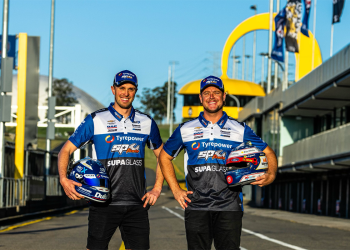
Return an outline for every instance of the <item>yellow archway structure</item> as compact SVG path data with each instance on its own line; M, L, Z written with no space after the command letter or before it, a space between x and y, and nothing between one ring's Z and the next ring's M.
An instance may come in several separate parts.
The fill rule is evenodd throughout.
M227 74L228 65L229 57L230 52L234 44L244 35L250 32L257 30L269 30L269 13L263 13L251 17L247 19L238 25L231 33L225 43L222 54L221 63L222 74L221 78L225 79L229 78ZM312 69L312 53L313 41L314 43L314 69L322 63L322 58L320 49L318 44L312 33L309 31L309 38L299 33L298 39L299 49L299 53L295 53L295 81L297 81L304 76L309 73ZM275 30L275 26L273 21L273 30ZM274 17L277 16L275 12Z
M225 78L227 79L222 79L225 87L225 92L229 95L233 95L239 98L242 96L245 96L250 98L256 96L265 96L264 89L259 85L252 82L242 80ZM185 96L187 95L198 96L200 91L200 85L201 79L193 81L186 84L180 89L178 93ZM192 103L191 105L186 104L183 106L182 113L183 118L193 118L198 116L201 111L203 111L203 106L196 104ZM234 106L224 106L223 110L230 116L237 119L239 111L243 110L242 105L240 107Z

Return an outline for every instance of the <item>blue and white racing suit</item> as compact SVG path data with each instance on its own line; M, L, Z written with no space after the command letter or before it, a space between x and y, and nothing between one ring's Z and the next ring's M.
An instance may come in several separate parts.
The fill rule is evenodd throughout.
M228 188L224 174L226 170L225 162L231 150L235 148L243 142L249 141L262 151L268 146L261 138L256 135L250 127L243 123L241 123L230 117L223 111L223 115L217 123L213 124L205 119L202 111L198 118L180 124L166 143L163 148L170 156L176 157L182 149L185 149L185 167L186 183L188 191L193 191L193 195L187 195L191 200L186 210L233 211L243 211L243 195L240 187L232 188Z
M69 139L77 148L89 142L93 142L93 158L96 158L103 163L107 170L110 178L111 192L112 200L110 205L137 205L142 204L141 198L146 192L146 181L144 161L145 149L146 144L152 150L159 148L162 143L158 127L155 122L151 117L132 108L130 116L126 119L113 108L114 103L111 103L109 107L104 109L99 110L88 115Z

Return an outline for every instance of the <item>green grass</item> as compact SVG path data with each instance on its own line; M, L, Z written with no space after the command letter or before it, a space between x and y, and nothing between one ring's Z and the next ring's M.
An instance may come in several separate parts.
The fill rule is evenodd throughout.
M181 151L179 154L173 161L174 168L176 176L178 180L183 180L185 179L184 168L184 151ZM146 146L145 153L145 165L146 167L151 169L156 170L156 164L157 166L156 158L154 155L153 151L149 149ZM158 125L158 126L163 143L164 143L168 140L169 136L169 125ZM178 125L179 124L174 124L174 130Z

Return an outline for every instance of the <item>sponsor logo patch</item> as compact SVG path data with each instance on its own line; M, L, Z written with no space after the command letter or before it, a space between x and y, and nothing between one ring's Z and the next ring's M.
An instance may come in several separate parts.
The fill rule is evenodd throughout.
M142 166L142 160L126 159L119 159L121 160L117 159L119 160L109 160L107 163L107 165L108 167L113 166L125 166L123 165L130 166Z
M75 176L76 179L82 179L83 177L83 175L82 174L76 173Z
M226 148L231 149L232 147L232 145L228 144L213 142L202 142L202 146L205 148L210 147L210 146L213 147L218 148L216 147L221 148Z
M216 172L214 171L226 172L227 168L226 166L208 165L206 166L201 166L195 167L195 171L196 173L201 172Z
M114 141L115 137L113 136L108 135L108 136L105 137L105 141L108 143L112 143Z
M225 160L226 154L227 153L222 150L216 150L218 151L212 150L205 150L207 151L203 151L199 152L197 159L205 159L206 161L210 158L214 160L215 159L221 160Z
M191 147L192 147L193 150L197 150L200 146L200 143L196 142L194 142Z
M88 179L95 179L96 177L96 175L94 174L84 174L84 177Z
M117 152L121 155L123 152L130 153L139 153L140 151L139 149L140 145L138 145L135 143L134 143L130 145L128 144L117 144L112 146L111 152Z
M98 199L102 199L105 200L109 197L108 196L107 194L103 194L103 195L98 192L96 192L94 197Z

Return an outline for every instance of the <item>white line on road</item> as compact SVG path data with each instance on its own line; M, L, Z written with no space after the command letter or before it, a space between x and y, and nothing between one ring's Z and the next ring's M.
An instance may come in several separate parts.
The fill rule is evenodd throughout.
M270 238L261 234L242 228L242 231L253 235L265 240L270 241L283 246L296 250L307 250L307 249L299 247L286 243L283 242L275 239Z
M275 239L273 239L261 234L253 232L253 231L242 228L242 231L248 233L265 240L270 241L277 244L290 248L296 250L307 250L307 249L296 246L286 243L283 242ZM168 208L164 206L161 207L166 210L170 213L174 215L183 220L184 220L184 217L175 212ZM241 250L246 250L243 248L241 248Z
M184 220L184 217L175 212L168 208L164 206L161 207L166 210L170 213L174 215L183 220Z

